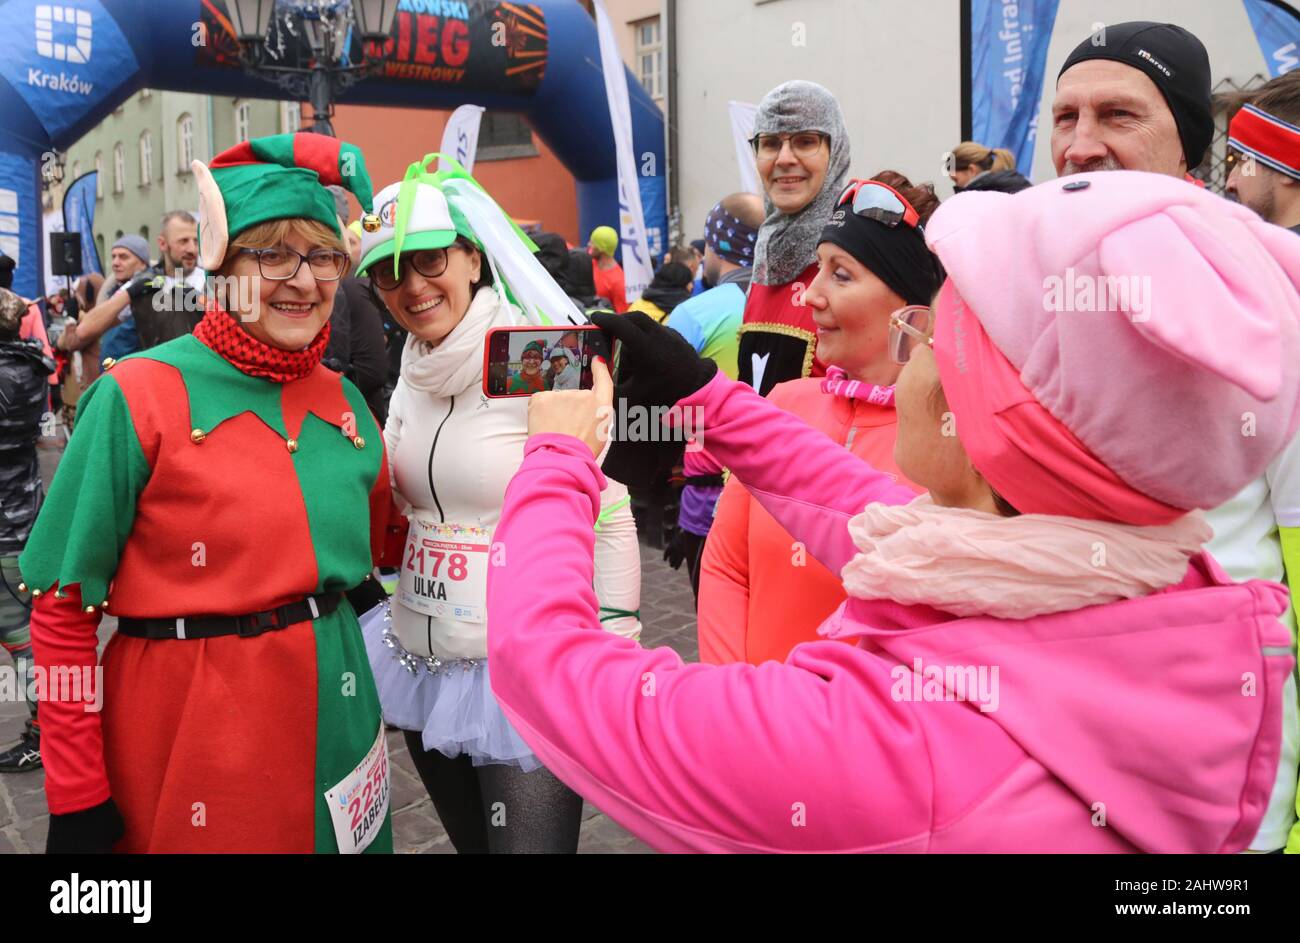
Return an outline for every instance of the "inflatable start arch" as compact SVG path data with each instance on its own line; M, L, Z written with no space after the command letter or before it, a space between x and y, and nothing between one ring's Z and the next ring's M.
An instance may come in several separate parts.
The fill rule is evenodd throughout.
M0 247L18 261L13 289L30 297L42 292L40 167L52 150L65 150L141 87L233 97L285 98L283 90L242 71L224 0L0 0ZM596 25L576 0L515 3L492 0L402 0L387 47L392 57L379 70L338 96L338 103L450 109L465 103L521 113L576 179L581 231L618 218L618 195L614 140L603 83ZM647 230L667 233L662 113L628 72L634 143ZM284 28L279 10L267 42L268 53L284 64L306 64L311 54L303 38ZM413 159L438 145L432 142L410 143ZM360 41L353 39L349 49L351 59L360 58Z

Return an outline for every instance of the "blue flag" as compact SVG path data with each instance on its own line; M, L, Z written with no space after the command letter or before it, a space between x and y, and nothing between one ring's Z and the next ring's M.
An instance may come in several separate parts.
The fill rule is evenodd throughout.
M64 231L70 233L81 233L82 274L103 273L93 232L96 198L97 171L91 171L79 177L68 186L65 192L63 204Z
M1266 0L1243 0L1248 16L1266 62L1270 76L1274 78L1300 66L1300 16Z
M1047 53L1060 0L972 0L971 45L972 132L974 140L986 146L1007 148L1015 154L1018 171L1027 177L1031 175L1040 98L1042 93Z

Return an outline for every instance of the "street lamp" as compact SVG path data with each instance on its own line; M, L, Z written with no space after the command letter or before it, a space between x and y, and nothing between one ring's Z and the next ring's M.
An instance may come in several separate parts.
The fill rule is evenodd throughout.
M369 42L381 42L390 35L399 0L352 0L353 17L363 40Z
M278 0L227 0L227 9L240 49L240 61L249 73L274 82L296 100L309 100L313 110L311 131L334 136L331 120L335 96L361 79L385 59L385 54L370 55L366 43L380 44L390 35L399 0ZM310 66L280 64L273 62L282 56L284 36L305 36L314 60ZM350 30L354 25L362 40L362 62L344 65L341 60L347 53ZM281 43L280 52L272 52L266 44L274 23Z
M269 29L271 17L275 6L275 0L228 0L227 7L237 40L242 44L259 45L264 42Z

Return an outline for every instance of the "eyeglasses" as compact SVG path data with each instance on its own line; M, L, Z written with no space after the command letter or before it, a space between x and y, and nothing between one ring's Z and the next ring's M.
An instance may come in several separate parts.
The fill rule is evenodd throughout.
M371 280L376 287L386 291L395 289L404 281L411 268L426 278L435 278L444 274L448 265L448 248L420 250L402 254L399 258L396 277L390 259L383 259L371 266L369 272Z
M837 208L851 202L853 212L857 215L874 220L892 228L902 223L923 232L918 213L904 197L891 187L879 181L854 179L837 199Z
M775 160L779 155L785 142L789 142L792 153L799 158L813 157L821 148L823 141L829 142L829 135L814 131L800 131L789 134L758 134L749 140L757 159L766 161Z
M892 313L890 319L889 350L894 362L901 365L908 362L913 351L919 344L934 345L930 327L931 317L931 309L924 305L909 305Z
M304 255L285 246L258 249L242 248L238 254L254 255L257 259L260 273L263 278L279 281L292 279L298 272L303 262L307 262L312 275L317 281L338 281L347 271L350 260L346 253L329 248L317 248Z

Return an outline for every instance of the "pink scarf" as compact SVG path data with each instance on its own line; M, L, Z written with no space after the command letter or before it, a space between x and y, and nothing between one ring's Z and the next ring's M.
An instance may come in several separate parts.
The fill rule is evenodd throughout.
M840 572L847 594L861 599L888 599L905 605L925 604L961 617L981 615L1018 620L1146 595L1182 581L1190 559L1213 535L1201 512L1192 511L1166 525L1144 527L1051 515L1029 514L1008 518L976 510L937 506L927 494L899 507L873 503L848 523L850 534L860 552Z
M893 407L895 402L895 387L864 383L860 381L848 379L848 374L844 369L836 366L830 366L821 384L822 392L851 399L857 399L887 407Z

